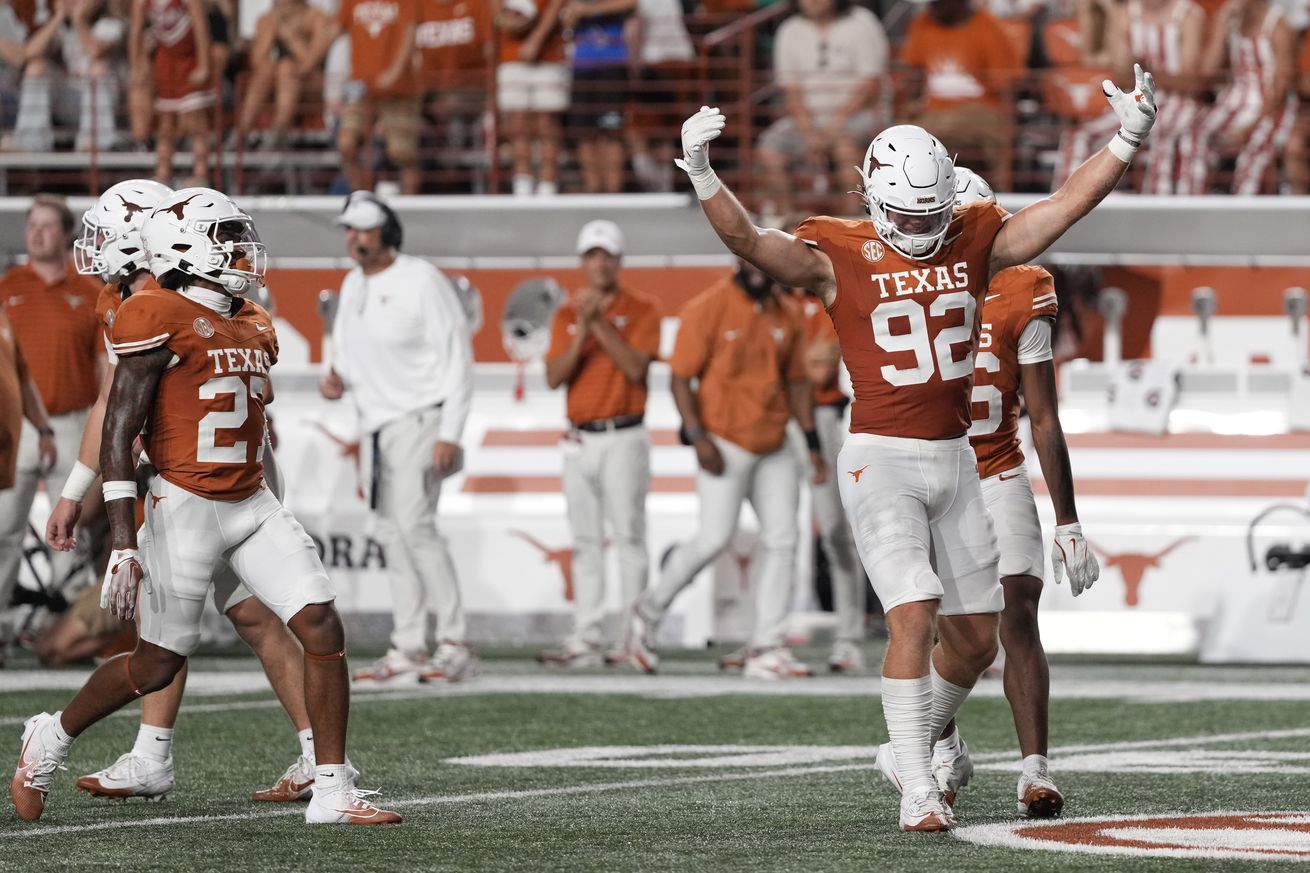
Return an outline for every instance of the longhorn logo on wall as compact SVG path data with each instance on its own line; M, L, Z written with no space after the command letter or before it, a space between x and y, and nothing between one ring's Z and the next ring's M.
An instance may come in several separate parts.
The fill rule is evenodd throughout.
M572 546L560 548L550 548L529 534L520 530L510 530L509 533L525 541L541 553L544 562L557 565L563 579L563 595L565 600L571 603L574 599L573 562L574 552Z
M1147 569L1159 569L1164 558L1180 546L1190 541L1193 537L1184 537L1174 542L1162 550L1154 554L1138 554L1134 553L1112 554L1088 541L1089 546L1102 558L1105 567L1118 569L1125 583L1125 606L1136 607L1140 600L1140 591Z

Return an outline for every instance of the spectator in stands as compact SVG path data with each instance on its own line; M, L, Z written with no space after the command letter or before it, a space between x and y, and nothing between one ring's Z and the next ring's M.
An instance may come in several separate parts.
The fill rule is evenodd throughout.
M568 0L561 11L561 21L573 32L573 88L567 124L574 138L583 191L587 193L615 193L623 190L625 162L624 135L630 51L624 35L626 22L636 7L636 0Z
M53 119L61 127L76 127L75 147L80 151L95 147L106 151L118 145L113 112L117 101L117 76L124 36L124 22L109 11L104 0L53 0L49 17L33 31L24 48L25 63L15 125L9 147L16 150L45 152L54 149Z
M667 192L673 190L674 144L678 141L681 122L692 102L690 96L696 77L694 66L695 51L683 20L682 0L638 0L635 14L627 22L627 35L635 70L631 97L633 110L628 139L632 154L632 167L638 182L647 191Z
M19 444L17 474L12 486L0 492L0 604L8 604L18 572L21 546L38 483L50 494L66 480L76 460L87 414L98 394L103 365L103 326L95 313L99 286L76 272L71 263L71 247L78 221L61 198L39 194L27 212L25 232L27 263L10 268L0 279L0 301L49 418L46 423L24 428ZM60 588L73 567L73 553L59 552L52 557L52 576Z
M272 7L258 19L249 52L250 70L243 103L236 121L235 138L244 147L282 148L301 105L303 88L315 89L320 71L315 52L317 36L332 25L327 14L305 0L274 0ZM261 116L271 95L275 101L271 123L260 124Z
M1230 78L1200 122L1185 131L1180 145L1179 170L1175 190L1179 194L1199 194L1211 192L1221 155L1236 155L1230 192L1245 195L1259 194L1268 188L1267 175L1289 139L1295 119L1296 99L1292 86L1295 72L1294 35L1279 6L1266 0L1229 0L1215 16L1202 57L1202 73L1213 77L1227 68Z
M1082 60L1088 67L1106 68L1117 81L1131 77L1134 62L1151 71L1157 82L1157 102L1168 105L1170 110L1160 116L1144 149L1146 171L1141 181L1144 193L1170 194L1177 171L1178 148L1183 134L1197 123L1202 108L1194 93L1198 85L1205 24L1204 11L1191 0L1082 0L1079 9L1080 30L1083 35ZM1070 174L1118 131L1119 121L1112 111L1063 132L1061 140L1061 162L1053 178L1052 190L1059 188Z
M784 97L785 115L770 125L757 142L757 160L762 177L760 210L774 216L792 212L791 170L794 164L807 162L816 182L816 193L826 193L829 157L843 170L860 164L867 143L888 118L880 103L885 96L889 50L886 34L877 18L868 10L854 5L852 0L799 0L799 13L787 19L778 30L774 53L774 73Z
M133 0L129 42L129 57L134 81L150 80L153 87L156 179L172 185L174 153L180 136L189 137L192 156L192 172L188 184L209 185L211 118L217 98L208 14L202 0Z
M1285 152L1285 173L1287 193L1303 195L1310 193L1310 118L1303 114L1298 119L1288 142ZM1298 63L1298 91L1304 103L1310 102L1310 35L1305 35Z
M502 116L502 127L510 145L512 164L512 189L515 196L550 195L558 192L558 164L561 141L560 118L569 105L570 76L560 14L566 0L493 0L499 8L497 24L501 31L499 65L497 69L498 106ZM533 143L537 145L538 166L533 173Z
M901 62L922 74L922 79L911 82L911 119L960 152L960 161L978 169L979 173L996 182L999 190L1009 189L1010 169L1007 158L1012 132L1006 91L1022 70L1022 64L997 21L988 11L974 8L971 0L934 0L911 21L901 53Z
M12 126L16 111L20 79L25 60L25 47L29 29L8 0L0 0L0 130L7 130Z
M459 163L461 153L482 147L489 93L488 83L495 46L491 9L484 0L420 0L420 19L416 35L424 94L424 109L428 117L436 122L438 163Z
M371 172L360 164L360 148L375 126L384 138L387 156L399 170L401 191L406 194L418 193L420 186L418 142L419 112L419 83L416 74L415 37L418 19L418 0L341 0L336 16L319 35L313 56L314 67L321 63L335 39L344 32L350 36L351 80L346 84L338 144L347 180L352 190L372 189Z

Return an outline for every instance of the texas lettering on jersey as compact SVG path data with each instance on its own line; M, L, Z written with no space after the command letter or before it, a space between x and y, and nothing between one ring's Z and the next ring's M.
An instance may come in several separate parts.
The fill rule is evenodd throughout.
M972 404L973 422L969 431L970 441L977 457L980 478L987 478L1015 468L1024 461L1018 430L1021 382L1020 339L1032 320L1042 318L1054 319L1058 312L1057 298L1052 275L1042 267L1024 265L1003 270L994 277L987 290L982 309L982 327L976 356Z
M956 210L941 252L925 262L904 257L880 239L871 221L819 217L807 219L797 229L796 236L822 251L832 262L838 289L829 310L855 393L851 422L851 432L924 439L944 439L963 435L970 427L970 395L981 308L992 245L1006 214L991 202L978 202Z
M269 313L251 301L242 301L236 312L226 317L173 291L151 288L136 292L118 307L112 330L113 350L120 358L161 348L169 349L175 359L162 376L145 429L147 453L164 479L193 493L216 500L234 501L246 498L260 487L263 476L262 457L266 425L264 402L270 368L276 363L279 348Z

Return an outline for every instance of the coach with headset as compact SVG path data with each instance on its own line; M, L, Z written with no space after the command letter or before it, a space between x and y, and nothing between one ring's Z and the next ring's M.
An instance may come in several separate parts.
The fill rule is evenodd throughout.
M350 393L361 419L362 457L378 534L388 553L395 625L389 651L379 662L354 674L357 681L413 680L415 673L428 680L457 681L471 672L472 658L465 643L466 627L457 577L444 539L436 529L436 513L441 481L461 466L460 438L470 407L473 373L469 323L455 288L442 272L423 259L400 253L404 230L393 210L371 192L351 193L336 223L345 228L347 252L357 265L343 280L333 329L331 366L320 382L320 392L331 401ZM429 638L429 616L436 616L436 636Z

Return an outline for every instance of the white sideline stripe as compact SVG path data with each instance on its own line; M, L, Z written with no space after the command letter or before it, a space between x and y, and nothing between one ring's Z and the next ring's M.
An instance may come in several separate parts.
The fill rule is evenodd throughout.
M876 769L876 763L786 768L764 771L583 784L546 788L483 792L457 795L436 795L385 803L389 807L404 809L440 805L559 796L580 795L627 790L755 780ZM304 807L298 805L293 807L267 811L208 816L182 816L95 823L84 825L65 825L5 831L0 831L0 840L17 839L130 828L251 820L302 815Z

